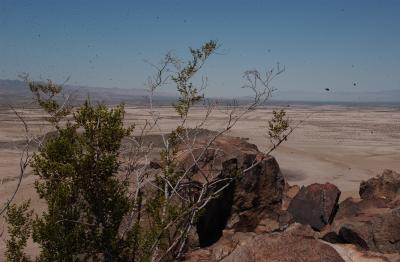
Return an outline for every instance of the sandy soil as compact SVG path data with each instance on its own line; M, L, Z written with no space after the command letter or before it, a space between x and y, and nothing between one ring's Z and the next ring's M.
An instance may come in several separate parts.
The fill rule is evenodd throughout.
M306 185L316 182L322 183L329 182L336 184L342 192L342 199L349 196L358 197L359 182L381 173L385 168L400 171L400 109L386 108L366 108L331 106L294 106L286 108L288 116L293 120L292 125L296 125L297 121L305 120L294 132L287 142L272 154L277 158L284 175L290 184ZM11 110L1 110L0 115L0 205L3 205L16 186L19 167L20 150L17 143L24 138L24 131L22 125ZM235 136L248 137L250 142L254 143L262 150L266 150L269 146L265 136L267 123L271 116L271 108L263 108L245 116L229 134ZM36 196L33 189L34 177L29 175L23 179L22 184L16 198L16 202L31 198L33 207L39 211L44 206ZM32 131L38 134L48 131L50 129L42 124L43 117L38 110L31 110L23 113L25 118ZM162 117L159 123L161 129L153 132L167 132L175 126L178 120L172 108L164 107L158 109ZM126 123L135 123L141 126L149 117L148 110L136 107L127 107ZM226 122L226 112L222 110L216 110L210 117L205 128L216 130L220 130ZM193 125L201 121L204 116L204 108L195 108L190 116L189 124ZM4 253L4 241L0 241L0 254ZM3 221L0 221L0 227L4 227Z

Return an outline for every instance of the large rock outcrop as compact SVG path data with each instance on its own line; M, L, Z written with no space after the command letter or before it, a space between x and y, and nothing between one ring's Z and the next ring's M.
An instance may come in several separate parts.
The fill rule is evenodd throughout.
M306 187L303 186L291 201L287 210L291 213L295 221L303 224L307 224L319 231L332 222L338 207L338 201L341 193L335 185L328 183L324 184L313 184Z
M255 230L261 221L267 219L278 220L285 182L275 158L261 154L256 146L241 138L226 136L220 136L214 140L208 148L207 146L214 133L204 134L197 136L195 142L189 146L184 144L180 146L177 154L182 171L191 170L194 180L200 183L212 181L231 176L237 176L232 184L224 190L222 194L207 205L198 220L197 227L199 238L200 246L209 246L221 238L223 228L246 232ZM199 159L198 165L194 165L194 159Z
M290 186L286 184L275 159L260 153L256 146L241 138L226 136L220 136L208 144L216 133L202 131L191 144L180 144L177 152L178 168L184 172L188 171L196 183L212 182L221 179L234 177L233 182L216 198L209 202L201 213L196 226L196 232L192 232L191 236L197 235L196 245L189 244L189 250L185 257L189 261L345 261L351 261L346 250L356 247L359 257L366 260L378 258L382 261L400 259L400 174L385 169L382 175L360 183L360 200L349 198L337 205L341 193L335 185L329 183L323 184L313 184L306 187ZM195 165L193 159L198 159Z

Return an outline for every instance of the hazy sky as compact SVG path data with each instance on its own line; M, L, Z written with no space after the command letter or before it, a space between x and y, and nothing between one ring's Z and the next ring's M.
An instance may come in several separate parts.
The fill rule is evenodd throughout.
M141 88L152 69L144 60L156 62L169 50L185 56L188 46L196 47L211 39L218 40L221 45L217 55L212 57L202 73L209 78L208 95L245 95L241 88L243 71L254 68L266 69L278 62L286 66L286 72L274 83L278 89L286 91L319 91L329 88L334 92L360 90L400 90L400 1L345 0L341 1L324 0L314 1L299 0L287 1L237 1L207 0L195 1L185 0L131 1L70 0L66 1L42 0L0 0L0 79L16 79L21 72L29 73L31 77L61 81L70 76L70 84L108 87Z

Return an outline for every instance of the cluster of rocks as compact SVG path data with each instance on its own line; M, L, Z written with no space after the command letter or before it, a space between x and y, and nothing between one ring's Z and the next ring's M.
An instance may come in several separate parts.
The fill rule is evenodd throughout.
M334 220L328 227L322 229L321 234L323 239L332 243L350 243L355 245L362 249L384 253L400 253L400 174L394 172L390 170L385 170L382 175L361 183L359 192L361 200L356 200L352 198L348 198L341 202Z
M291 186L286 183L275 159L259 152L256 146L249 143L244 139L225 136L221 136L213 144L201 171L202 176L206 175L210 179L218 179L227 174L226 170L244 170L256 163L260 163L241 176L218 198L208 204L197 223L197 239L191 240L190 247L185 257L187 261L329 261L400 261L400 174L386 169L383 174L360 184L360 199L348 198L339 203L341 191L333 184L313 184L305 187ZM180 153L182 165L191 166L190 157L183 147ZM194 148L203 148L207 138L197 140Z

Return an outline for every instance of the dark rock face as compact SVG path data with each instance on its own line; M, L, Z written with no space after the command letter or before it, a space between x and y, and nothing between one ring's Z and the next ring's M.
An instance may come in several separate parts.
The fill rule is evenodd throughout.
M359 192L361 199L383 198L392 200L399 196L400 196L400 174L395 172L391 170L385 170L381 175L366 181L361 182Z
M335 185L328 183L324 184L314 184L301 188L299 193L293 198L289 205L288 210L292 215L295 221L303 224L307 224L316 230L320 231L324 227L332 222L338 207L338 201L341 193Z
M243 233L225 234L219 241L209 248L196 251L190 253L186 256L187 261L221 261L228 262L233 261L237 262L278 261L285 261L334 262L340 262L344 261L338 253L331 247L314 238L314 231L310 228L303 226L297 224L283 233L279 234L265 234Z
M273 219L277 219L282 202L282 195L285 183L277 162L274 157L269 157L260 161L260 164L248 172L237 181L235 186L232 210L231 216L227 224L227 228L231 228L243 232L253 231L262 219L266 217Z
M219 198L212 200L207 206L202 214L199 218L197 224L197 232L199 239L199 244L201 247L208 246L216 242L222 236L222 232L226 225L229 218L231 214L232 210L234 188L233 184L223 191Z
M277 162L273 157L264 155L259 151L255 145L249 143L244 139L226 136L220 136L212 143L210 147L204 150L213 134L203 133L197 137L191 152L186 145L181 145L178 152L180 167L181 171L191 170L195 181L202 183L232 176L241 173L234 181L222 194L207 205L198 220L197 227L199 238L200 246L209 246L221 238L223 228L244 232L253 231L263 219L268 218L277 220L282 201L282 196L285 183ZM200 159L198 163L200 167L194 168L193 156ZM242 171L252 166L254 167L241 175Z

